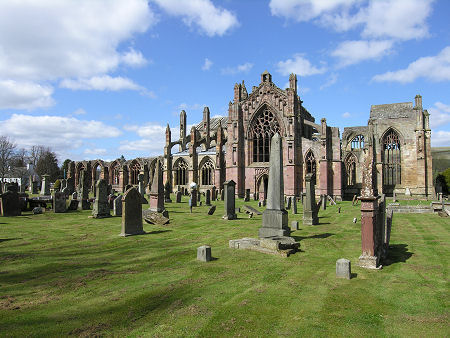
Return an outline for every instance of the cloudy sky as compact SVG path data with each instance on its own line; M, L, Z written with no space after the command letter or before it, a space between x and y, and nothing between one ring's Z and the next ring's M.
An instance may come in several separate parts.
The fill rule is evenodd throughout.
M170 123L174 135L178 135L179 112L183 109L188 113L188 125L201 121L203 106L208 105L212 115L227 115L228 102L232 100L234 83L244 80L250 93L252 85L259 85L260 75L267 68L278 87L288 87L288 76L292 71L298 75L299 94L308 110L318 119L326 116L328 124L339 127L365 125L369 117L370 105L412 101L417 93L423 95L423 105L431 114L432 146L450 146L450 0L188 0L16 0L0 2L0 134L11 137L20 147L43 145L52 147L61 159L114 159L123 154L127 158L162 154L165 126Z

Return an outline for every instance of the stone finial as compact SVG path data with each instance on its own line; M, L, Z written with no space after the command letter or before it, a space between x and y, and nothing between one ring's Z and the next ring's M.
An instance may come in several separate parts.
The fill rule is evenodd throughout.
M415 97L415 108L420 109L421 111L422 107L422 96L418 94Z
M289 83L290 89L291 89L295 92L293 93L297 93L297 78L296 74L292 73L291 73L289 77Z
M271 83L272 81L272 77L270 73L266 70L261 74L261 83Z

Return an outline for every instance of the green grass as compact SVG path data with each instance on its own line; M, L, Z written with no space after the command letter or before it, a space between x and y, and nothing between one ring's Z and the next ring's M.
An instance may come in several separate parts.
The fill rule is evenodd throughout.
M0 336L88 336L93 335L138 336L385 336L449 336L449 288L448 271L450 219L428 214L395 214L393 223L390 262L379 271L369 271L356 266L360 251L360 223L352 223L353 216L360 220L360 206L352 207L350 202L339 202L342 212L338 215L336 205L320 212L320 226L302 226L301 215L289 215L289 221L300 220L300 229L292 234L300 243L301 251L287 258L228 248L228 240L246 237L256 237L263 216L255 216L250 220L244 213L238 213L239 220L222 221L223 202L217 202L217 212L212 216L207 216L207 206L195 208L193 214L188 211L187 196L181 204L166 204L172 222L166 226L143 225L147 235L119 238L121 218L91 219L89 211L58 214L50 212L40 215L25 213L20 217L0 219ZM354 279L344 280L335 278L335 261L343 257L351 260ZM203 263L196 260L196 248L205 244L211 245L214 261ZM241 200L236 200L237 208L245 203Z

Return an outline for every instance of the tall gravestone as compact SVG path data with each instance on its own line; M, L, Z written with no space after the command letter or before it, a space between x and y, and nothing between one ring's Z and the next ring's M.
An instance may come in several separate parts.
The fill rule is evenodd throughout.
M0 195L0 203L1 215L4 216L20 216L21 214L20 200L19 195L17 191L11 190L7 190L6 192Z
M207 206L211 206L211 190L207 189L209 190L206 190L205 195L205 205Z
M67 211L66 202L66 194L60 191L56 191L53 196L53 209L55 213L63 213Z
M101 218L110 217L110 207L108 201L107 188L107 184L106 180L102 179L101 179L97 181L96 186L96 198L94 202L92 214L94 218Z
M297 214L297 197L295 196L293 197L292 198L292 214Z
M231 180L229 181L224 182L224 205L225 213L223 217L223 219L232 220L237 218L237 216L235 210L235 181Z
M82 170L80 174L80 193L78 194L79 202L79 209L84 210L89 210L90 208L89 195L89 179L87 174L85 170Z
M75 191L75 179L73 177L69 177L67 180L67 186L66 184L67 189L67 193L70 195L71 194Z
M284 190L283 167L282 144L282 140L280 135L277 133L271 138L271 147L269 163L269 176L267 196L267 207L262 216L262 226L259 230L259 238L290 236L290 229L288 225L288 215L284 205Z
M113 204L113 215L116 216L122 216L122 201L123 197L124 196L120 195L114 199Z
M217 190L215 186L213 186L211 190L211 199L214 201L218 200L217 199Z
M156 212L160 212L160 213L164 211L164 194L163 175L161 169L160 159L157 160L157 161L149 196L149 200L150 210Z
M145 234L143 229L142 216L142 208L141 195L135 187L130 187L124 194L122 198L122 230L120 236L127 236Z
M164 202L167 203L171 203L172 201L170 197L171 190L171 186L169 182L170 181L167 181L164 186Z
M181 203L182 197L182 193L181 191L177 191L176 196L176 203Z
M245 195L244 200L246 202L250 201L250 189L246 189L245 191Z
M38 181L32 181L31 184L31 193L34 194L38 194L39 190L38 185Z
M43 175L42 178L42 183L40 195L50 195L50 186L49 175Z
M189 198L190 207L196 207L197 205L197 199L198 195L197 190L197 184L195 183L191 183L190 188L190 200Z
M138 190L139 192L143 197L145 194L144 177L144 176L145 175L140 173L138 176Z
M306 195L304 196L303 209L303 225L318 225L318 211L317 205L315 199L315 190L314 185L313 174L310 173L305 175L306 189Z

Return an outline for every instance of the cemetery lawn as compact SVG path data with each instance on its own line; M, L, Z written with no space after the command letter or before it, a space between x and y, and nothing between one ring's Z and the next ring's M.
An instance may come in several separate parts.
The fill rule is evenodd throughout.
M289 214L289 221L298 220L301 228L291 234L300 242L301 252L286 258L250 251L229 249L228 240L256 236L263 216L255 216L249 219L245 213L238 213L239 220L223 221L223 202L212 202L218 206L215 215L207 216L207 206L194 208L194 213L189 213L187 197L180 203L166 204L172 222L166 226L144 224L145 236L118 237L121 230L121 218L91 219L89 211L55 214L48 211L40 216L27 212L19 217L4 217L0 219L0 336L7 336L171 336L252 336L256 337L303 336L450 336L449 313L450 293L448 273L450 233L450 218L442 218L435 214L394 214L389 261L379 272L356 267L360 251L360 205L353 207L350 202L340 202L341 214L337 213L337 206L329 206L319 213L320 226L302 226L301 204L297 215ZM340 258L351 259L353 276L350 280L335 279L335 261ZM207 263L196 261L196 248L206 244L212 246L213 261ZM358 224L351 223L354 217L358 217ZM245 203L237 199L237 208ZM252 201L247 204L257 207L257 203Z

